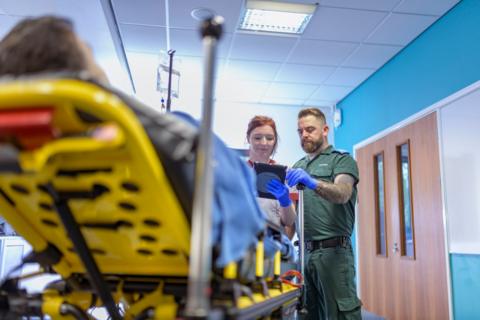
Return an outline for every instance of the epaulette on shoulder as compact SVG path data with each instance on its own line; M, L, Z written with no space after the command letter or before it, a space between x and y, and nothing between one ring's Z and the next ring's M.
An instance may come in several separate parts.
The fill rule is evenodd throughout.
M303 162L307 160L307 156L304 157L294 163L292 167L294 167L294 168L299 165Z
M350 154L348 151L344 150L333 150L332 153L335 153L343 155L350 155Z

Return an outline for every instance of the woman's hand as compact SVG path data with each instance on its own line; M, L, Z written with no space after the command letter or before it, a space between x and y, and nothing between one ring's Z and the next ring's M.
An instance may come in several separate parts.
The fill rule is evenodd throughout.
M291 205L291 201L289 195L289 190L287 186L283 184L278 180L276 179L271 179L267 184L267 191L274 195L275 197L279 202L282 207L287 207Z

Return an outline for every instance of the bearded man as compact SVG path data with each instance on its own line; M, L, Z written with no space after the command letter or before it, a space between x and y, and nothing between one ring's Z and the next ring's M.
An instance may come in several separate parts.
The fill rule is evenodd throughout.
M286 179L290 187L300 183L307 187L304 192L304 211L305 261L306 305L308 313L304 319L361 319L361 303L356 294L355 271L353 252L350 240L353 230L355 219L355 205L357 194L358 168L354 159L346 153L335 150L328 142L328 137L329 128L326 122L325 115L317 108L308 108L300 111L298 115L298 133L302 148L306 152L306 156L300 160L288 171Z

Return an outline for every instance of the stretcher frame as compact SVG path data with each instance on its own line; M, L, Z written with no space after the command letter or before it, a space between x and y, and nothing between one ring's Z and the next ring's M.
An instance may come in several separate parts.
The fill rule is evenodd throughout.
M59 274L63 279L50 284L42 293L31 295L17 288L21 278L7 279L1 283L0 296L4 318L22 316L40 316L47 313L52 319L92 319L86 310L95 306L104 306L112 319L173 319L180 316L187 318L213 318L250 319L263 316L280 317L284 308L296 308L301 294L300 288L280 282L280 253L276 252L274 277L266 280L263 271L263 240L260 234L257 247L256 280L249 286L238 282L237 264L233 262L221 270L212 269L209 237L210 219L212 191L212 173L207 161L211 156L211 125L214 65L216 45L221 33L221 25L209 20L202 29L206 55L205 68L203 122L200 137L195 190L203 189L205 193L195 193L191 224L178 197L166 182L168 178L159 158L135 112L116 94L96 84L69 78L22 79L0 84L0 112L18 110L41 113L63 133L62 138L56 138L57 132L44 132L38 137L37 146L29 145L15 156L2 159L0 174L0 210L8 222L32 245L33 251L23 262L39 262L45 271ZM118 134L112 141L99 141L88 134L104 124L115 127ZM141 203L159 204L154 192L162 194L161 205L163 213L148 216ZM166 239L153 241L151 229L166 226ZM108 242L118 244L107 251L100 247ZM138 215L134 218L119 218L132 211ZM99 211L111 214L108 218L95 216ZM21 138L13 144L26 144ZM62 167L66 163L73 167Z

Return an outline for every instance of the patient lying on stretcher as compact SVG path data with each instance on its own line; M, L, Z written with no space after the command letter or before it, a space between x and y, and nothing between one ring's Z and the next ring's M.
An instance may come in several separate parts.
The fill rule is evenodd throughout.
M142 105L133 99L108 87L108 81L104 72L95 62L90 48L75 34L69 21L52 16L25 20L14 27L0 43L0 76L22 77L27 76L49 76L48 73L66 72L88 81L92 81L115 93L130 106L146 130L147 134L157 150L161 162L186 214L190 216L193 191L193 179L195 144L197 136L197 128L187 119L171 114L161 114L156 111ZM215 139L214 160L216 164L214 176L215 182L212 229L212 243L217 250L216 266L221 267L232 261L240 260L247 250L255 246L259 234L265 230L265 215L261 211L256 200L254 179L250 169L218 139ZM117 132L115 126L110 125L104 126L100 125L89 133L95 138L104 141L115 139ZM272 251L282 247L280 242L272 240ZM283 247L288 246L290 242L285 238L286 243Z

